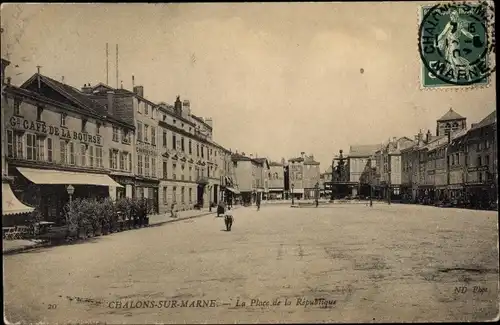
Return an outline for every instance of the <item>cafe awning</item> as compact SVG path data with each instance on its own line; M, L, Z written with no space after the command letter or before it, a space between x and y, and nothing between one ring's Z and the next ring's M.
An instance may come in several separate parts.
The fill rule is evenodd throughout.
M8 215L25 213L29 213L34 211L35 209L24 204L17 199L8 183L2 183L2 216Z
M96 174L76 172L64 171L45 169L36 169L20 167L16 168L22 175L35 184L49 184L56 185L54 184L75 185L95 185L100 186L123 187L108 176L104 174Z
M226 187L227 190L235 194L240 194L240 191L231 187Z

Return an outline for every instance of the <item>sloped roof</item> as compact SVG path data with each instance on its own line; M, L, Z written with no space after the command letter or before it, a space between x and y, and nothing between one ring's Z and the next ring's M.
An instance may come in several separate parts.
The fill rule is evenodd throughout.
M278 162L275 162L271 161L270 163L269 161L269 166L283 166L283 164Z
M350 150L348 156L351 157L367 157L372 155L380 148L380 144L372 144L368 145L352 145L350 146Z
M439 119L437 121L442 121L459 120L464 119L466 118L457 113L451 108L450 109L445 115L444 115Z
M303 162L304 160L304 158L300 157L295 157L297 158L291 158L287 160L290 162Z
M107 109L102 105L96 101L93 100L88 96L77 89L69 85L60 82L49 77L47 77L37 73L36 73L22 85L21 88L26 88L35 81L39 76L41 81L48 85L66 97L74 102L82 108L87 110L91 113L98 115L107 115Z
M488 125L496 123L496 110L493 111L493 112L488 115L478 123L474 125L471 129L475 129L487 126Z

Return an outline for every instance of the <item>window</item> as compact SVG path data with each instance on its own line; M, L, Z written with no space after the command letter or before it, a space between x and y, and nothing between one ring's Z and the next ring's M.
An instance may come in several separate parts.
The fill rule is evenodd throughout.
M192 188L189 188L188 191L189 193L188 200L190 204L192 201Z
M197 145L197 157L201 156L200 155L200 148L198 143Z
M14 156L14 135L12 130L7 130L7 157L13 158Z
M67 145L65 141L63 140L61 140L60 143L60 163L62 164L66 164L67 162Z
M87 162L86 161L86 146L85 144L81 144L81 166L86 166Z
M69 145L70 163L71 165L75 165L76 161L75 160L75 152L74 143L70 142Z
M483 182L483 172L478 172L478 177L479 179L478 180L480 183Z
M149 176L150 170L150 163L149 156L145 155L144 158L144 164L145 176Z
M16 154L17 158L24 158L24 142L23 135L19 134L17 134L15 135L16 143Z
M143 162L142 155L137 155L137 171L138 175L142 175L143 173Z
M204 147L202 144L201 149L201 157L204 158Z
M141 122L137 122L137 140L142 142L143 141L142 132L142 124Z
M478 156L477 159L477 167L482 166L482 161L481 156Z
M181 187L181 202L182 204L185 203L185 187Z
M15 99L14 102L14 115L20 116L21 114L20 109L20 105L21 101L19 99Z
M168 177L167 162L165 161L163 161L163 178L165 179L169 178Z
M163 204L166 205L167 203L167 187L165 187L167 186L163 187Z
M192 181L192 167L189 167L189 181Z
M176 124L176 120L174 118L173 120L173 124Z
M182 164L181 167L181 180L184 180L185 178L184 172L185 168L184 164Z
M174 164L172 165L173 175L173 179L176 180L176 164Z
M53 162L53 143L51 138L47 138L47 161L49 162Z
M156 146L156 131L155 127L152 126L151 129L151 144L154 146Z
M147 116L149 113L149 106L146 102L144 105L144 114Z
M490 164L490 160L488 155L486 156L485 157L485 166L489 166Z
M176 135L174 134L172 135L173 149L176 150L177 146L176 139Z
M119 161L120 170L125 170L125 156L126 154L122 152L120 152L120 163Z
M66 116L67 118L66 114L62 113L61 116L61 127L66 127Z
M45 147L45 139L38 136L37 136L36 140L36 144L37 150L36 149L37 154L37 158L36 159L40 161L44 161Z
M117 142L119 141L119 136L118 134L119 130L118 128L113 126L112 129L112 141Z
M174 186L173 185L172 194L173 203L176 203L177 202L176 197L177 188L178 187Z
M89 166L92 167L94 166L94 148L93 146L89 146Z
M182 152L185 152L184 138L181 138L181 148Z
M148 139L149 127L146 123L144 126L144 142L148 143L149 140Z
M189 154L192 154L192 143L190 139L188 145L189 146L188 151L189 149Z
M163 121L166 121L166 116L167 115L163 114Z
M211 168L207 168L207 177L210 178L210 172L212 168L212 166L209 167Z
M99 135L100 133L100 125L98 122L96 125L96 134Z
M124 171L128 171L128 166L129 166L128 162L129 154L125 152L123 154L123 158L124 162L122 170Z
M490 144L489 140L485 140L485 149L489 149L490 148Z
M142 103L139 99L138 101L137 112L140 113L142 113L141 108Z
M165 149L167 146L167 132L165 131L163 131L163 138L162 145Z
M96 167L98 167L102 168L103 166L103 148L101 147L96 147Z
M83 119L82 120L82 131L80 131L84 133L88 132L86 130L87 123L87 120Z
M30 134L28 133L26 134L27 142L27 159L30 160L36 160L37 158L36 142L36 138L34 134Z
M151 176L156 178L156 160L153 156L151 159Z
M37 106L37 121L41 121L42 119L42 117L43 107L39 106Z

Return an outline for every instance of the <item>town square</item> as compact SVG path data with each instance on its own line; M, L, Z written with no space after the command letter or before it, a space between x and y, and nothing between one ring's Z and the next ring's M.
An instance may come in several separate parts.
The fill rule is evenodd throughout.
M498 171L494 12L492 2L460 3L383 1L315 3L3 4L1 10L2 229L4 320L16 324L85 324L440 322L493 321L499 318Z

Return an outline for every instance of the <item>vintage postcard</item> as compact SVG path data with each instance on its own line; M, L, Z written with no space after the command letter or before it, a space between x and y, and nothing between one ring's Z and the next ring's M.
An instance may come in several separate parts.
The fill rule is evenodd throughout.
M311 3L1 4L2 245L4 321L11 324L333 323L436 322L478 322L499 320L499 258L495 9L493 1L414 1L354 2Z

